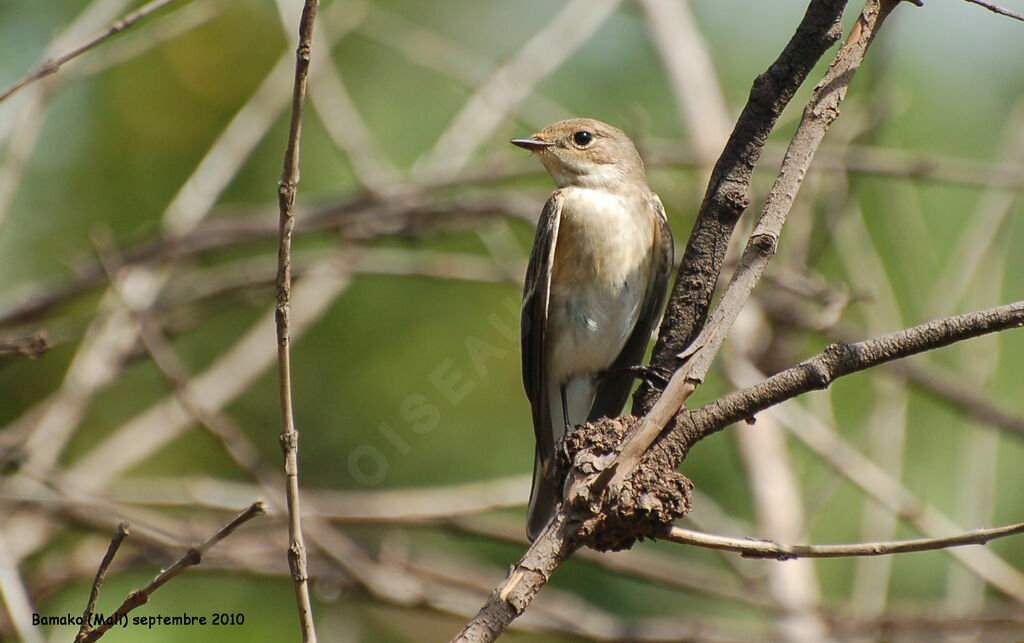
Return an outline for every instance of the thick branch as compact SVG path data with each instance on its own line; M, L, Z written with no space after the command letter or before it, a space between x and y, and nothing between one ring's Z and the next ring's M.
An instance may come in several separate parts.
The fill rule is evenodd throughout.
M750 178L767 139L783 110L818 60L841 36L841 17L846 4L845 0L814 0L810 4L794 35L776 61L754 81L748 101L716 165L682 259L651 361L653 368L665 373L675 373L679 364L678 354L691 344L703 326L734 226L749 203ZM650 384L642 383L634 397L634 415L647 414L660 394Z
M703 379L732 326L774 254L785 221L816 152L830 126L839 115L839 107L855 73L862 63L867 50L890 11L898 4L899 0L871 0L866 3L862 14L814 92L788 148L782 166L729 285L708 323L684 353L674 356L686 361L672 376L663 394L635 429L628 434L618 455L599 483L614 487L620 486L636 467L641 458L667 423Z
M675 452L673 470L693 444L732 423L752 418L758 412L809 391L824 389L838 378L882 364L990 333L1024 326L1024 300L1014 303L952 317L937 319L921 325L861 342L832 344L825 351L754 386L730 394L698 409L681 413L673 430L659 439L651 452L667 449Z

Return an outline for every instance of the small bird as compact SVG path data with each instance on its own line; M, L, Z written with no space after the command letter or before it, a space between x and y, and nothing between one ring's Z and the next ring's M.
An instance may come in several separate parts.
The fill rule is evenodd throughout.
M561 477L555 461L556 445L572 427L601 418L618 416L624 406L665 298L668 278L673 264L673 241L661 199L647 185L643 162L632 141L620 129L593 119L579 118L557 122L528 137L509 141L536 154L557 185L540 214L525 281L521 319L521 340L524 389L531 404L536 441L536 457L527 525L527 537L533 541L553 515L561 496Z

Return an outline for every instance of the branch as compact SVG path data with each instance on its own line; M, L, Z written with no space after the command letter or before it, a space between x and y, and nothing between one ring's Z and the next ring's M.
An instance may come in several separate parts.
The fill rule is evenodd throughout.
M845 0L812 0L796 32L776 61L754 81L749 98L715 167L679 268L651 360L651 366L664 373L675 373L680 362L676 355L692 343L703 325L734 227L749 203L750 177L759 160L765 142L782 112L817 61L841 36L841 17L846 4ZM649 413L659 394L650 384L642 383L633 397L635 415Z
M671 432L660 439L655 448L681 449L682 455L696 442L732 423L752 418L758 412L809 391L825 389L836 379L892 361L990 333L1024 326L1024 300L1010 304L937 320L861 342L832 344L825 351L754 386L730 394L693 411L686 410L677 417L677 423Z
M515 618L522 614L556 569L583 544L571 538L577 525L570 522L564 511L559 511L530 547L519 562L511 568L507 577L493 592L478 613L452 641L466 643L481 641L494 641Z
M1019 13L982 0L966 0L966 1L985 8L995 13L1009 17L1017 20L1024 21L1024 14Z
M628 433L618 454L597 484L618 488L633 471L649 447L703 379L753 289L774 255L781 231L806 173L829 127L839 115L839 107L855 73L862 63L867 50L888 14L900 0L868 0L860 17L805 107L803 117L790 143L780 171L766 200L764 208L747 244L728 288L707 324L693 342L686 345L685 351L671 356L671 364L685 359L685 365L672 371L663 371L666 363L651 362L654 368L664 372L674 372L662 395L635 429ZM662 334L676 332L662 324Z
M755 80L750 97L713 172L707 192L680 267L651 362L655 369L673 373L679 363L678 353L692 342L704 321L733 228L748 203L750 178L766 139L782 111L819 58L840 36L844 0L812 0L794 36L769 70ZM586 463L578 460L569 476L582 476L582 480L567 480L567 499L556 515L471 622L454 641L492 641L512 619L521 614L560 563L582 545L580 522L568 518L569 504L588 505L588 498L599 498L617 469L599 454ZM689 392L677 389L691 386L685 379L675 378L656 406L657 391L642 383L634 398L634 411L648 414L643 420L652 430L636 432L642 436L610 458L628 462L639 457L662 428L674 417ZM662 468L650 481L659 485L660 519L685 514L689 508L688 493L692 485L681 476L670 474L679 463L674 457L675 466ZM586 430L578 429L572 434L583 442L593 435L599 441L604 430L617 442L615 421L610 420ZM599 520L585 529L591 535L607 529L609 521ZM587 483L587 473L597 469L604 472ZM595 507L607 519L598 502L588 507L593 514ZM645 506L648 521L657 510ZM630 532L622 542L631 542L635 536ZM615 544L601 543L601 548L617 548ZM586 444L592 450L599 450L600 445ZM622 467L624 473L629 473L634 467Z
M275 319L277 332L280 401L282 421L280 443L284 458L289 539L288 562L293 579L303 642L317 641L309 593L306 551L302 532L298 477L298 433L295 428L292 402L289 324L291 305L291 250L295 202L299 177L299 150L302 116L311 52L314 25L320 0L305 0L299 26L299 44L297 49L292 108L288 139L279 187L279 247Z
M98 568L91 590L87 605L83 613L82 620L79 631L75 639L76 643L84 641L91 631L90 623L101 586L104 582L107 571L123 540L129 533L129 523L121 522L118 527Z
M673 526L665 531L664 540L711 549L735 552L749 558L767 558L782 561L800 558L827 558L861 556L877 556L913 552L927 551L967 545L984 544L992 540L1024 533L1024 522L988 529L981 529L945 538L926 538L884 542L824 545L787 545L765 540L735 538L713 535Z
M1024 326L1024 301L958 316L938 320L862 342L850 344L834 344L820 354L757 385L731 394L696 410L680 413L672 430L658 440L641 465L652 472L646 479L675 469L693 444L730 424L753 417L757 412L808 391L826 388L835 379L891 361L996 331ZM556 568L584 543L580 532L585 525L567 513L579 511L578 505L567 509L563 503L562 508L491 596L478 614L453 641L492 641L512 619L522 613ZM604 420L604 423L621 425L629 420ZM579 449L572 448L577 454L576 467L580 464ZM645 499L636 497L633 502L640 505Z
M956 407L968 416L1013 434L1024 439L1024 416L1014 412L981 394L974 386L966 385L961 378L936 364L918 364L910 362L893 362L885 366L883 371L899 378L904 379L939 401ZM809 316L799 311L790 300L774 297L760 297L760 301L773 319L782 324L818 332L834 342L850 342L853 330L840 327L822 328Z
M61 66L116 34L130 27L140 20L171 3L176 0L155 0L116 21L104 31L59 57L48 59L35 71L27 75L0 94L0 102L2 102L25 86L57 72Z
M105 619L103 624L80 639L81 643L90 643L99 639L108 630L116 624L123 621L132 610L147 603L151 595L165 583L184 572L188 567L200 564L206 552L246 522L265 513L265 504L260 501L253 504L216 532L201 544L191 549L168 568L162 572L143 588L130 592L126 599L109 619Z
M302 212L295 229L295 235L330 232L348 242L364 242L383 237L416 237L443 231L468 229L482 222L500 217L527 218L519 201L511 198L463 198L458 204L435 205L428 202L425 194L423 199L408 197L391 201L377 201L358 198ZM215 219L181 232L169 233L128 246L122 251L120 260L123 266L178 261L248 244L260 244L279 235L279 223L255 213ZM76 264L70 272L71 277L62 283L43 287L23 295L17 303L0 311L0 327L13 326L35 320L59 304L107 282L102 266L93 259ZM535 223L536 215L531 206L530 215Z

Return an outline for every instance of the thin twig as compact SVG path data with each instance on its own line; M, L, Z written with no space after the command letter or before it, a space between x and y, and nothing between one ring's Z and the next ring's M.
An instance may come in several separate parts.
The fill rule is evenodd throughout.
M957 523L878 465L847 440L829 423L819 418L801 405L792 402L772 408L772 412L791 434L846 480L856 486L878 505L897 515L925 537L938 538L951 534L968 531L969 528ZM966 568L1015 601L1024 603L1024 575L988 548L967 549L954 548L945 550ZM748 361L743 367L742 380L761 380L765 377ZM732 533L742 533L744 529L734 529Z
M57 72L62 65L101 43L112 36L130 27L135 23L176 0L155 0L116 21L104 31L62 55L45 61L40 67L0 93L0 102L2 102L19 90L34 82Z
M91 629L90 623L99 593L108 569L122 542L129 533L129 522L121 522L118 526L116 531L100 564L93 582L88 601L82 617L80 628L75 640L78 643L85 640Z
M200 564L206 552L246 522L265 513L265 504L260 500L249 507L199 545L190 549L172 565L158 575L144 587L130 592L125 600L117 610L97 628L81 639L81 643L90 643L99 639L107 631L116 624L121 623L132 610L147 603L152 594L164 584L185 571L188 567Z
M992 3L987 2L983 0L966 0L966 1L985 8L995 13L1009 17L1017 20L1024 21L1024 14L1001 7Z
M317 641L310 600L306 553L302 534L298 474L298 433L295 427L292 400L289 323L291 307L291 249L295 202L299 177L299 153L302 118L309 68L312 56L312 41L319 0L305 0L300 20L291 116L288 139L278 191L280 213L277 288L275 319L276 320L282 429L280 443L284 458L284 470L286 478L286 498L289 516L288 526L290 545L288 551L288 560L293 580L303 641L309 643Z
M824 558L889 555L902 553L926 551L969 545L985 544L992 540L1024 533L1024 522L1010 525L987 529L981 529L945 538L925 538L883 542L823 545L803 545L781 544L766 540L727 537L707 534L674 526L670 527L664 535L665 540L705 548L735 552L745 557L774 559L781 561L803 558Z

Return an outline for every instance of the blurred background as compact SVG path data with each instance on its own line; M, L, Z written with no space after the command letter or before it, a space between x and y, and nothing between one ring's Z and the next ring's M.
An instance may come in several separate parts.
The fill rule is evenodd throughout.
M456 633L525 550L524 516L534 449L528 406L519 381L518 315L521 281L537 215L553 185L538 163L506 142L568 116L591 116L620 126L638 143L682 251L711 169L754 80L779 54L806 8L806 1L333 1L321 6L302 141L292 320L294 392L316 622L322 641L444 641ZM70 640L77 627L26 627L21 618L82 613L96 567L119 521L133 525L100 595L97 611L110 614L126 596L257 498L271 509L212 550L201 566L172 581L132 615L242 615L242 625L138 628L107 634L108 640L297 640L299 627L286 563L273 311L277 223L276 193L289 115L299 1L183 0L170 5L0 104L0 340L46 332L53 348L37 359L0 355L0 639ZM933 1L897 7L869 54L801 192L768 272L691 407L800 361L839 339L862 339L943 316L1024 299L1024 213L1018 199L1024 180L1024 25L970 3ZM857 542L944 535L1023 520L1024 334L1011 330L838 382L701 442L681 467L698 489L687 526L719 534L800 543ZM581 552L560 568L507 640L914 640L945 633L963 640L1016 640L1024 625L1024 548L1019 537L959 550L867 559L764 562L667 543L646 543L614 556ZM140 4L124 0L0 2L0 87L100 32ZM754 176L754 198L733 242L741 249L806 101L834 48L785 112ZM849 28L861 6L852 2L843 23Z

